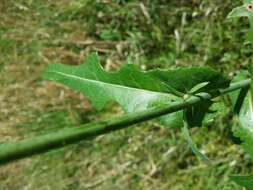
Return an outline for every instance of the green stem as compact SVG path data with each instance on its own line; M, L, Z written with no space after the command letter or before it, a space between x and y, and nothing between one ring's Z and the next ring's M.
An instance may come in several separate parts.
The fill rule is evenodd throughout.
M193 96L185 101L164 107L152 109L145 111L130 114L117 118L106 121L95 122L78 127L72 128L62 129L61 131L52 133L47 135L40 136L30 139L12 143L8 143L0 145L0 164L4 164L12 161L48 151L54 149L62 147L71 144L103 134L122 129L138 123L142 122L168 114L182 110L190 107L200 102L201 101L210 100L214 97L207 93L201 93L197 96ZM232 84L229 88L221 90L220 91L221 94L225 94L239 89L244 88L250 85L251 81L250 79L236 83Z

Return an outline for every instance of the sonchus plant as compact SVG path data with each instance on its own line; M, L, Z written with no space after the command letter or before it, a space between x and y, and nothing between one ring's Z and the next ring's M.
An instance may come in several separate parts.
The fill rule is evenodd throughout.
M43 77L48 80L56 81L84 94L92 103L94 107L100 110L110 101L116 102L122 107L126 114L121 117L91 123L73 128L62 129L61 131L14 143L8 143L0 145L0 164L2 164L25 157L44 152L86 139L110 132L128 127L138 123L157 118L165 127L174 128L180 128L193 152L201 159L208 164L213 164L210 160L200 152L190 137L190 129L194 127L200 127L204 124L209 122L215 115L219 114L219 109L223 107L220 103L221 97L217 102L217 98L225 95L232 101L230 107L234 114L234 122L235 126L233 130L234 136L241 140L241 145L249 155L253 158L253 84L252 82L253 70L243 71L231 81L214 70L207 67L201 67L181 68L174 70L166 70L156 69L149 71L143 71L133 64L125 64L117 72L109 72L104 70L99 61L97 53L92 53L83 64L76 66L72 66L60 64L50 64L44 73ZM253 42L253 2L245 0L243 6L236 8L229 14L228 18L239 17L248 17L250 21L250 29L248 37L248 41ZM248 176L231 176L231 179L250 190L253 190L253 174Z

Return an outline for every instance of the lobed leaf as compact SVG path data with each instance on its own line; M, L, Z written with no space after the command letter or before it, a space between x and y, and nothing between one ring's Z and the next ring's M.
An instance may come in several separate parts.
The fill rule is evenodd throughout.
M116 72L108 72L103 69L99 62L98 54L92 53L84 63L78 66L72 66L60 64L50 64L44 73L44 78L62 83L77 91L84 93L91 101L94 106L98 109L102 109L107 102L114 101L120 104L126 112L134 112L148 109L152 107L156 107L168 105L178 102L182 102L184 100L179 96L178 96L173 92L177 91L184 94L198 84L205 82L209 83L200 90L212 91L216 89L227 87L230 82L217 72L209 68L203 67L177 69L175 70L162 70L158 69L149 71L141 71L133 64L125 64ZM182 112L177 112L162 118L165 125L172 127L183 127L183 116Z

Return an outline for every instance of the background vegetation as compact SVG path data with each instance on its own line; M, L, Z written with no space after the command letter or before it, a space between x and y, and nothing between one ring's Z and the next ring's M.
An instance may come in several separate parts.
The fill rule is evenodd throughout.
M141 1L133 0L59 0L55 1L45 0L1 0L0 7L0 142L14 141L85 123L122 114L117 105L111 104L103 111L97 112L83 96L55 83L41 80L41 72L48 64L57 62L76 65L81 63L90 52L99 51L104 67L109 70L115 70L120 65L130 61L144 69L161 68L174 68L182 66L210 66L232 77L238 70L247 67L252 61L252 47L243 43L245 30L248 24L243 19L232 21L225 20L229 11L241 1L223 0L145 0ZM228 174L239 173L246 173L252 169L249 157L237 146L229 140L230 135L228 130L231 125L229 110L224 110L220 117L210 124L197 131L192 130L193 138L202 152L206 153L215 163L214 167L206 166L193 155L179 131L165 129L154 121L146 123L137 127L106 135L68 147L39 156L27 159L0 167L0 189L62 189L66 190L85 189L95 189L100 190L121 189L202 190L236 190L241 188L229 180Z

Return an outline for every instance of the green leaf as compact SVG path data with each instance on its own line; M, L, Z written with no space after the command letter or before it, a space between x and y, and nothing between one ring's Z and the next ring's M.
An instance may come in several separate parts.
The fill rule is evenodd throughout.
M209 165L212 164L212 161L205 155L201 153L198 149L196 145L193 141L190 136L189 130L188 128L189 126L187 121L184 121L184 127L182 129L183 134L185 138L193 153L199 158L207 164Z
M253 41L253 1L249 0L244 0L244 5L234 8L229 14L227 18L243 17L247 17L249 19L250 25L250 29L247 35L247 40L252 43Z
M191 68L184 68L173 70L163 70L159 69L155 70L149 72L150 76L158 78L164 85L164 83L168 85L166 86L170 86L170 88L167 87L167 92L173 94L175 91L186 94L194 87L202 83L207 83L208 81L208 84L202 87L198 92L206 92L211 93L221 88L225 88L229 86L230 81L224 77L219 73L212 69L207 67L193 67ZM174 90L169 90L172 89Z
M178 102L182 102L183 99L173 94L173 90L167 88L166 83L173 89L182 93L186 92L196 85L203 82L210 82L205 88L211 91L215 89L227 87L229 83L229 81L213 70L209 68L187 68L172 70L162 70L158 69L149 71L141 71L133 64L126 64L121 67L119 71L113 72L107 72L101 67L97 54L93 52L84 63L78 66L72 66L60 64L50 64L44 73L44 78L62 83L70 87L71 88L83 93L91 100L93 105L98 109L102 109L108 102L113 101L119 103L126 112L134 112L149 109L147 108L169 105ZM175 126L178 127L183 127L182 117L183 118L182 112L177 112L162 118L165 125L171 127Z
M242 70L233 78L232 82L234 83L239 82L243 80L247 79L251 77L250 73L246 70ZM229 96L231 100L232 105L235 111L235 107L237 102L240 95L240 91L234 91L230 93L229 92ZM235 114L237 114L236 112Z
M241 89L239 94L238 95L237 99L234 105L234 110L232 111L236 114L239 114L243 106L244 100L246 99L249 89L250 88L246 87Z
M230 176L230 178L238 184L245 187L246 188L248 189L246 190L253 190L253 173L252 175L246 176Z
M248 92L248 96L246 98L242 108L240 112L238 120L239 124L234 133L235 135L236 136L238 137L244 142L240 145L244 148L246 152L248 152L251 156L253 159L253 103L251 97L251 92Z
M244 101L248 95L249 87L239 90L241 91L235 91L230 93L229 96L231 100L232 105L234 114L239 115L240 112L243 107L243 109L245 108ZM237 82L250 78L250 73L246 70L242 70L233 78L232 82Z
M248 90L246 94L246 97L240 97L241 92L236 92L230 93L230 98L231 96L232 103L234 106L235 114L237 114L236 118L235 118L238 124L238 125L234 130L234 135L239 138L240 138L243 143L241 145L251 156L253 159L253 109L252 92ZM241 71L235 78L233 81L237 81L245 79L247 79L249 75L249 71ZM238 101L242 102L240 101L244 100L242 104L240 109L236 108ZM253 87L253 85L251 85L251 90Z
M235 118L238 124L234 130L234 135L239 138L242 142L241 146L242 146L245 151L253 158L253 96L252 92L253 86L253 81L251 85L251 90L246 89L242 89L241 92L235 92L231 93L232 102L235 106L235 112L237 115ZM233 180L240 185L245 187L249 190L253 190L253 175L248 175L250 176L231 176L232 181ZM249 74L250 73L246 71L242 71L235 79L235 81L236 81L248 78ZM253 76L253 72L251 72L251 76ZM240 109L238 108L238 104L240 105Z
M185 111L185 116L187 120L188 125L192 128L195 127L201 127L203 123L203 121L211 106L213 102L211 101L204 101L200 102L196 105L189 108ZM204 82L199 84L198 84L193 87L188 93L190 94L188 95L193 95L200 91L202 89L210 83L208 82Z
M199 84L198 84L192 88L189 92L191 94L193 94L197 92L209 84L209 82L204 82Z
M189 108L185 111L185 116L187 120L187 124L188 123L190 128L197 127L201 127L204 119L210 108L213 102L211 101L202 101L204 102L200 102L194 106Z

